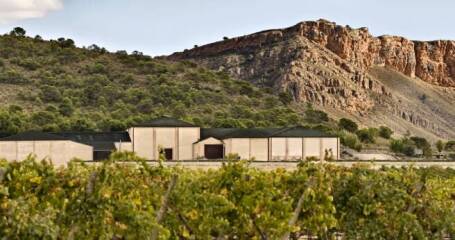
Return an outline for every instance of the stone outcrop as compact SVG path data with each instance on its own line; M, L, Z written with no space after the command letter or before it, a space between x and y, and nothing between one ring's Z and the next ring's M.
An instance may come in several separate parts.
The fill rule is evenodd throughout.
M418 42L395 36L373 37L366 28L353 29L348 26L343 27L325 20L300 23L290 28L264 31L249 35L229 39L173 54L165 58L172 60L191 60L215 70L224 71L236 78L250 81L259 86L264 86L291 93L296 101L313 103L330 113L331 109L364 119L366 123L374 120L373 113L391 116L440 136L455 136L455 131L449 127L455 123L455 113L449 113L455 94L455 41ZM414 84L415 91L420 91L418 82L438 89L428 94L436 98L424 103L411 91L406 95L402 95L389 78L403 79L395 74L395 71L411 78L420 78L415 83L409 80L409 84ZM388 69L382 75L370 75L371 70L376 68ZM439 92L438 88L454 89L444 93ZM439 98L445 94L451 98ZM404 127L396 131L406 131ZM436 102L444 107L439 107Z
M372 37L367 28L353 29L348 26L344 27L325 20L301 22L290 28L266 31L211 44L170 56L171 59L182 59L215 56L223 53L248 50L298 37L304 37L330 50L342 59L363 69L367 69L374 65L384 66L412 77L417 77L432 84L448 87L455 87L455 41L436 41L428 42L412 41L398 36L388 36Z

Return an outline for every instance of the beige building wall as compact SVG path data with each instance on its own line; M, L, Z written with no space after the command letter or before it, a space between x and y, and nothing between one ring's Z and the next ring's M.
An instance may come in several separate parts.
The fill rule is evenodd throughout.
M12 141L10 142L0 142L0 158L4 158L10 161L21 161L25 159L30 155L35 155L38 160L46 159L50 159L55 166L65 166L71 159L76 158L89 161L93 159L93 147L86 145L70 141Z
M268 139L266 138L251 138L250 141L250 158L253 158L258 161L267 161L268 159Z
M305 158L310 157L317 157L319 160L322 156L321 155L321 139L319 138L304 138L304 145L303 143L304 149L304 154Z
M16 160L18 160L19 161L24 159L31 154L34 154L34 142L32 141L18 141L17 144L17 155Z
M303 139L301 138L287 138L287 159L285 160L290 160L295 161L300 160L302 159L303 149Z
M133 150L132 142L115 142L114 145L115 145L115 149L118 151L127 151L132 152Z
M154 129L152 128L132 128L128 130L130 137L132 141L132 151L134 152L140 157L144 158L148 160L152 160L155 159L154 148L155 145L154 140Z
M178 131L178 160L190 160L194 159L196 155L193 151L193 144L199 140L200 138L200 128L179 128Z
M225 140L226 144L226 155L229 154L238 154L241 159L245 159L246 160L250 159L250 139L248 138L231 138L233 139L229 139Z
M17 142L6 142L2 141L1 143L0 141L0 159L5 159L9 161L13 161L16 160L17 156Z
M328 152L334 154L332 155L335 161L339 159L339 152L338 145L339 147L338 138L323 138L322 141L324 158L326 149Z
M200 137L200 128L197 127L193 128L189 128L155 127L136 127L128 130L129 133L132 140L132 150L140 157L150 160L157 160L159 157L159 148L173 148L173 160L189 160L194 159L193 147L193 143L198 141Z
M286 138L272 138L270 139L271 143L271 160L276 161L286 160Z

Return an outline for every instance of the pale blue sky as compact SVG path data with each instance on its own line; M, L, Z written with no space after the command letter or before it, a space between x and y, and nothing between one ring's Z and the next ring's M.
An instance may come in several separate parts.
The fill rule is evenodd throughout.
M201 45L222 39L225 36L232 37L272 28L280 28L290 26L302 21L323 18L354 27L368 27L374 35L391 34L419 40L448 39L455 39L455 0L449 0L288 0L135 0L0 0L0 33L6 33L15 26L23 26L31 36L38 34L47 39L51 38L66 37L74 39L78 46L87 46L95 43L112 51L125 49L129 51L138 50L150 55L167 54L189 48L196 44Z

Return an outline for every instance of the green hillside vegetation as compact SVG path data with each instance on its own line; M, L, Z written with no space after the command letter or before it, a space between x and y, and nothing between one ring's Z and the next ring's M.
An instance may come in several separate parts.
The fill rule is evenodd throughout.
M223 127L259 127L304 124L303 116L286 105L279 98L266 90L255 87L249 83L229 78L227 74L214 72L188 62L170 62L163 60L153 59L136 51L129 55L124 51L111 53L95 45L85 48L76 48L72 40L62 38L57 40L45 41L38 36L34 38L27 37L18 30L0 37L0 131L10 134L27 130L59 131L110 130L122 130L134 123L143 122L162 115L177 117L202 126Z

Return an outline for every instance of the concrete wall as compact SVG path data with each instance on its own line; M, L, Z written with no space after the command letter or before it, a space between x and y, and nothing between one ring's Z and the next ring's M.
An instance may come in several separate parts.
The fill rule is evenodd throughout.
M268 139L266 138L251 138L250 141L250 159L254 159L253 158L258 161L267 161L268 159Z
M179 128L178 131L178 160L190 160L194 159L196 155L193 151L193 143L197 142L200 138L200 128Z
M304 157L305 159L309 157L315 157L319 159L321 159L321 139L319 138L304 138L304 145L303 143L304 149Z
M115 147L117 151L131 151L129 152L133 151L133 149L132 142L115 142Z
M200 136L200 128L160 128L136 127L128 130L129 133L132 140L132 150L139 156L149 160L157 160L159 157L159 148L173 148L173 160L190 160L194 158L193 147L193 143L198 141Z
M224 141L228 144L226 144L226 150L225 154L238 154L241 159L250 159L250 139L248 138L234 138L232 139L228 139Z
M271 160L276 161L286 160L286 138L272 138L270 139L271 145Z
M0 142L0 158L4 158L10 161L22 161L30 155L35 155L38 160L45 159L45 158L49 159L57 166L65 166L71 159L76 158L83 160L93 160L93 147L75 142L69 141L9 141L7 142Z
M340 159L339 158L339 139L337 138L324 138L322 139L322 143L323 153L325 157L325 153L326 149L329 154L329 157L331 153L334 160Z
M155 154L154 129L152 128L132 128L127 131L129 132L132 143L132 151L134 152L140 157L144 158L148 160L155 160Z

